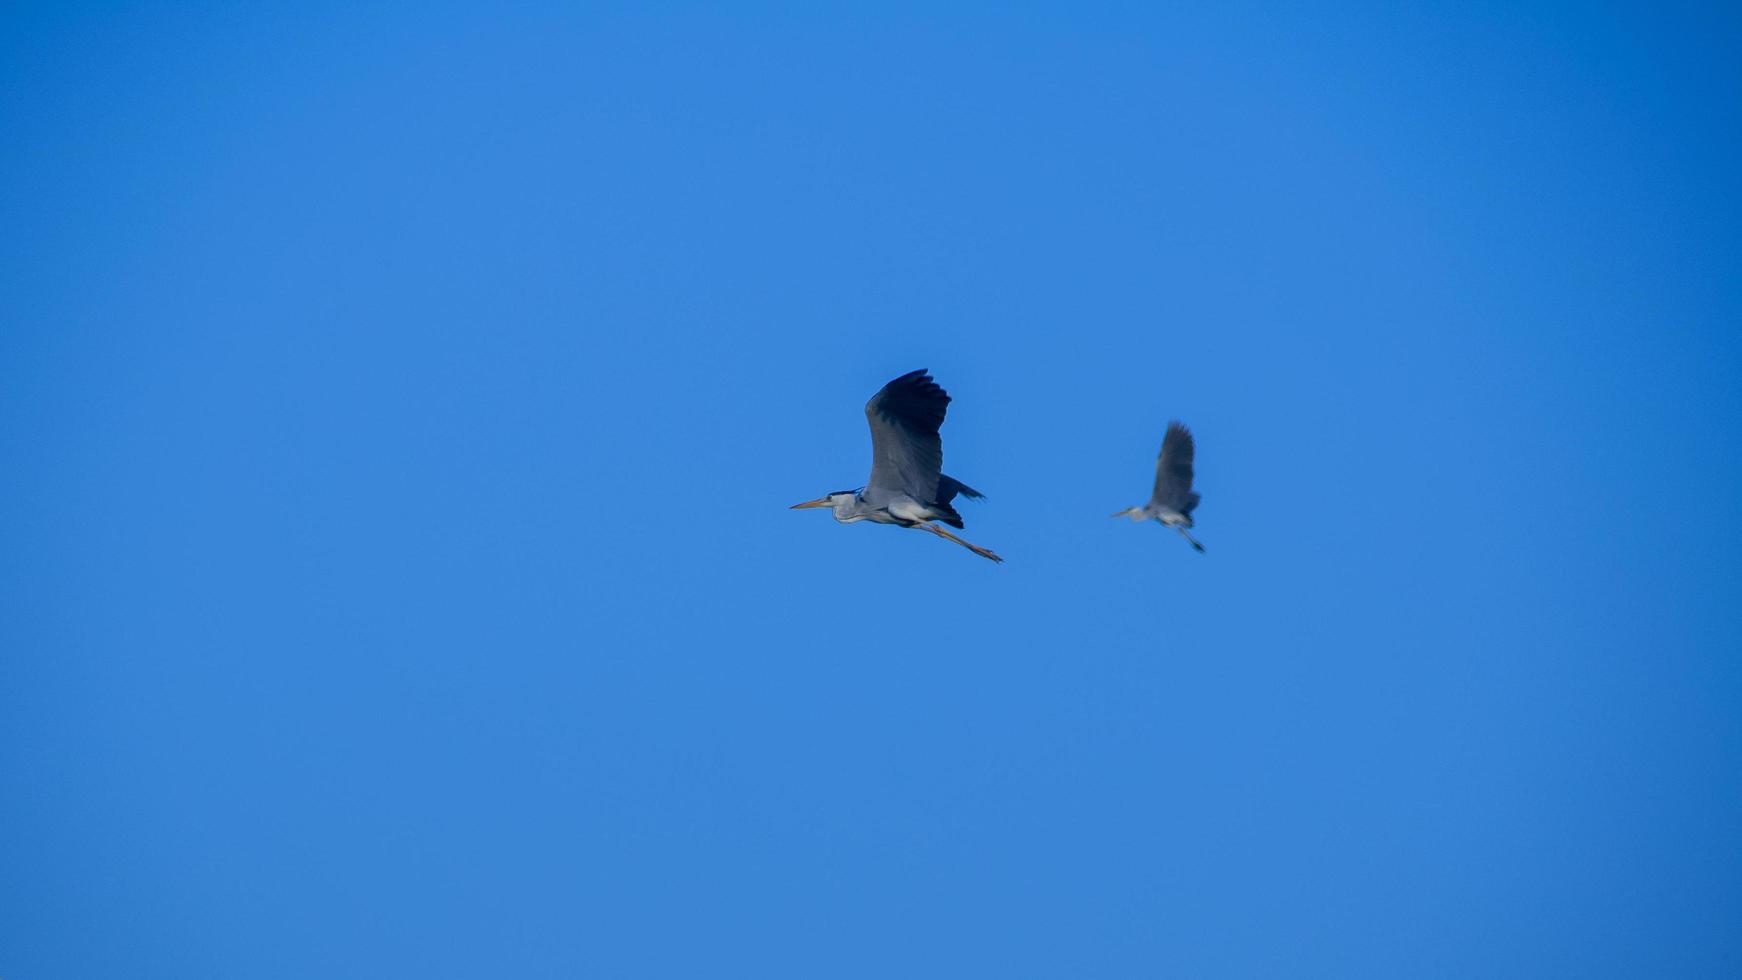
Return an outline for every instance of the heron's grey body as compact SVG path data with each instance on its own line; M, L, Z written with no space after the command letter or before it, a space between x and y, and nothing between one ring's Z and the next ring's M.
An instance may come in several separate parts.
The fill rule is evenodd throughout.
M873 443L873 465L867 485L856 491L840 491L794 507L829 507L838 523L866 521L916 528L952 540L993 561L1003 561L995 554L961 539L929 522L938 521L958 529L965 525L951 503L958 495L975 500L983 495L963 483L942 473L941 427L951 398L923 369L898 377L883 387L865 406Z
M1151 499L1145 506L1129 508L1111 516L1126 516L1135 521L1155 520L1166 526L1174 528L1200 553L1206 549L1187 531L1195 525L1192 515L1201 497L1191 489L1194 473L1193 469L1195 449L1192 434L1183 423L1174 421L1169 423L1157 461L1156 477Z
M948 502L958 493L970 499L978 499L984 495L950 479L954 486L948 494L939 493L936 500L928 504L904 491L883 492L869 485L857 491L842 491L830 495L828 499L835 518L839 523L854 523L865 520L877 523L907 526L919 521L937 520L959 529L964 526L959 514Z

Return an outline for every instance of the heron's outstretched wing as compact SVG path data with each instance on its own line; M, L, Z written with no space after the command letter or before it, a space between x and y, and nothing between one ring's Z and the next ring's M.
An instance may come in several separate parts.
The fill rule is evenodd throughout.
M1191 491L1193 476L1194 440L1188 428L1176 421L1169 423L1158 458L1156 478L1150 506L1158 505L1188 516L1198 503L1199 496Z
M936 499L942 464L940 429L951 397L922 369L896 378L884 386L867 404L866 410L873 443L873 466L866 488L883 493L904 493L923 503L931 503Z

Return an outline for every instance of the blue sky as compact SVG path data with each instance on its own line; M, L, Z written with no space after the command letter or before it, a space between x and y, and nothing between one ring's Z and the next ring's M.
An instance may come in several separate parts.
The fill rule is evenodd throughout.
M1741 386L1738 18L1680 5L1217 5L825 10L801 7L292 6L26 5L0 27L0 869L0 977L1734 976L1742 959ZM957 398L944 431L948 471L986 492L964 534L1009 559L999 567L927 536L786 509L864 478L870 458L861 405L886 379L922 366ZM1146 497L1155 448L1170 417L1197 431L1202 557L1163 529L1106 518Z

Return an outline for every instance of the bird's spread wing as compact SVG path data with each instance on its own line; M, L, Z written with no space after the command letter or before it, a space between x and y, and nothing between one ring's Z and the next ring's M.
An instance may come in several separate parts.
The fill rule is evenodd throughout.
M873 445L873 464L867 488L886 493L902 492L923 503L932 503L936 497L942 466L940 429L951 397L922 369L902 376L888 383L868 402L866 409Z
M1191 491L1193 475L1194 442L1190 431L1180 422L1170 422L1158 457L1156 478L1151 502L1189 516L1198 499Z

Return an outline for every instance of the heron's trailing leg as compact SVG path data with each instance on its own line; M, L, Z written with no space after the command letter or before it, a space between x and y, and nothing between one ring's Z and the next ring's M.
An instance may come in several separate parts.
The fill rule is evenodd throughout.
M930 532L964 547L979 555L995 562L1002 563L1003 559L993 552L970 543L934 524L924 522L920 522L911 526Z
M1180 533L1196 551L1202 553L1206 552L1204 546L1200 543L1182 526L1178 525L1174 525L1174 529Z

